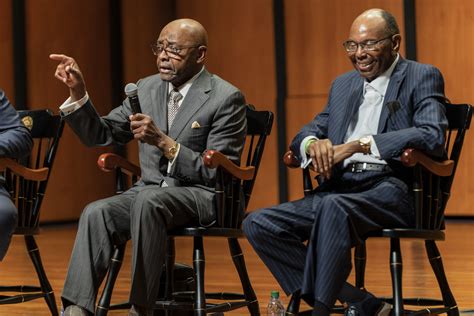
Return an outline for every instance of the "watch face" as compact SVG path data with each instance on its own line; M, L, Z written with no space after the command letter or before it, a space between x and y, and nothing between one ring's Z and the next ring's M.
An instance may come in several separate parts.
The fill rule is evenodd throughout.
M364 145L369 145L370 143L370 137L366 136L365 136L361 138L360 139L360 143Z
M178 145L176 142L173 146L168 149L168 152L171 158L174 158L178 150Z

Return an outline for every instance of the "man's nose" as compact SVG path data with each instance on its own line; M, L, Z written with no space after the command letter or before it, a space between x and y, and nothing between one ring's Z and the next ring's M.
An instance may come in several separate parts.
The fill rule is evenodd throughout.
M169 58L168 54L167 54L165 49L164 49L158 54L158 58L161 60L167 60Z
M361 57L366 55L366 51L365 50L361 45L357 45L356 52L355 50L355 54L357 57Z

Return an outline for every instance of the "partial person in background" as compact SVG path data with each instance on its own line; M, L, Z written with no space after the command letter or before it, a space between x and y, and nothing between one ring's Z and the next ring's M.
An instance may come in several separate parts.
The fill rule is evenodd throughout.
M122 194L91 203L86 207L81 216L62 296L66 315L93 315L98 288L105 276L115 245L132 240L132 268L130 302L133 306L128 315L152 315L152 308L157 297L162 266L164 262L167 236L167 230L186 225L210 225L215 221L214 198L215 171L203 166L202 155L205 150L212 149L220 151L238 164L246 135L245 98L238 89L217 76L208 72L204 66L207 50L207 33L201 24L192 19L180 19L169 23L164 27L152 49L157 58L158 74L142 79L138 83L138 95L143 113L133 114L128 99L103 118L98 115L87 93L83 76L75 60L69 56L53 54L50 58L59 62L55 76L69 88L70 97L60 108L65 120L87 146L105 146L113 144L124 144L134 139L139 140L139 155L142 179L130 189Z
M17 113L5 95L4 91L0 89L0 158L8 157L9 158L19 158L29 153L32 147L32 139L28 130L21 121ZM17 224L17 210L10 197L5 187L5 180L0 172L0 261L2 261L6 253L10 243L11 236Z
M348 40L342 44L355 70L340 76L333 82L325 109L300 131L293 140L290 147L300 160L302 169L311 164L318 173L319 187L302 199L263 209L250 214L243 223L244 230L250 242L287 294L299 293L313 308L313 315L323 316L329 314L337 299L347 303L346 316L385 315L390 312L390 306L369 293L355 288L346 282L351 270L351 248L360 243L362 237L370 231L393 227L412 227L415 221L414 207L409 188L411 172L400 164L399 158L405 147L418 148L436 157L444 156L444 137L447 124L444 105L444 83L442 75L435 67L403 59L399 54L401 37L395 18L389 13L380 9L371 9L358 16L351 26Z

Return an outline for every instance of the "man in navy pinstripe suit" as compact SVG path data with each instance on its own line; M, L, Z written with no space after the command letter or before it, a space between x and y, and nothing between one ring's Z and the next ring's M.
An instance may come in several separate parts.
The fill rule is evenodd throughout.
M337 298L351 306L345 313L349 315L384 315L390 311L388 306L368 292L362 292L345 282L351 271L351 250L367 232L385 227L407 227L414 224L413 204L409 192L410 174L400 163L398 158L405 147L419 148L435 156L443 156L444 133L447 126L443 103L444 98L444 83L441 73L434 67L403 59L398 53L401 39L396 21L390 13L379 9L371 9L358 16L351 26L349 38L343 45L355 70L340 76L333 82L325 109L300 131L293 140L290 147L300 160L302 168L312 164L318 174L319 187L310 195L300 200L290 202L253 212L246 219L243 226L250 242L287 294L300 292L303 298L313 306L313 315L328 315Z

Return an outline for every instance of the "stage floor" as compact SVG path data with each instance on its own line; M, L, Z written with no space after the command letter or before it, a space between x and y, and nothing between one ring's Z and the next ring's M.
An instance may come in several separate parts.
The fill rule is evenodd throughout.
M446 241L438 243L452 291L453 291L462 314L473 313L474 307L474 221L448 221L447 226ZM76 225L46 226L37 238L46 272L53 287L58 305L60 305L59 297L61 292L76 231ZM415 241L403 241L402 245L403 255L403 270L404 296L417 297L438 297L437 284L425 255L424 243ZM206 260L206 291L240 291L240 284L229 255L226 240L211 238L205 240ZM372 239L367 243L368 258L366 278L367 289L378 296L388 296L391 292L390 274L388 260L389 241L384 239ZM0 285L11 285L20 282L27 285L37 284L35 272L27 254L22 237L14 237L9 252L3 262L0 263ZM241 243L251 281L257 294L263 316L271 289L283 291L244 238ZM0 305L0 315L50 315L44 300L35 300L27 303L8 305ZM130 249L127 249L125 261L114 291L113 302L121 302L127 299L129 286L130 268ZM176 258L178 262L192 264L192 238L178 238L176 242ZM248 315L246 308L225 314L234 315ZM117 311L108 313L112 315L127 315L126 311ZM282 294L285 305L289 300Z

